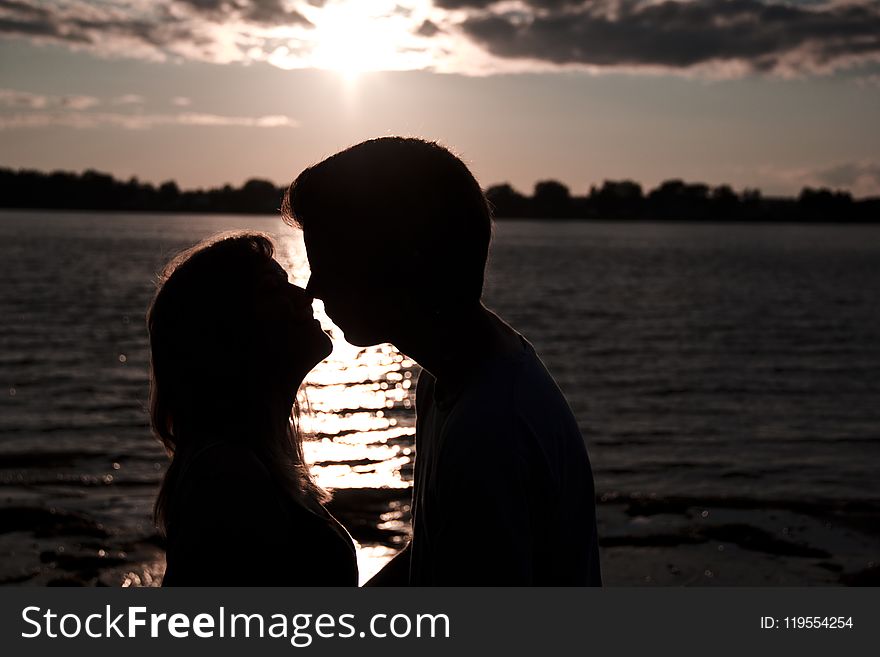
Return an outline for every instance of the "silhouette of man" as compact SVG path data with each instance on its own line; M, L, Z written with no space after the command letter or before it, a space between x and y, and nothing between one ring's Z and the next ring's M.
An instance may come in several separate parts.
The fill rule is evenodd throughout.
M600 585L593 478L584 441L566 400L530 344L480 301L493 221L479 184L461 160L438 144L414 138L387 137L363 142L308 168L292 183L284 200L284 218L302 228L311 269L308 292L323 300L326 312L353 345L366 346L389 342L423 367L416 390L416 457L412 509L413 541L370 582L375 585Z

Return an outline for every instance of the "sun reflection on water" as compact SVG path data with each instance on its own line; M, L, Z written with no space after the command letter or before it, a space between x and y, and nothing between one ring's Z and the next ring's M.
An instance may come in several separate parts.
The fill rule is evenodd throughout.
M334 499L340 518L358 538L355 524L362 530L358 547L358 564L362 583L378 571L395 553L408 533L406 519L409 509L408 490L412 485L415 427L415 383L419 370L415 363L388 344L362 348L349 344L324 311L324 304L318 299L313 305L315 315L333 342L333 353L309 374L300 393L300 428L304 436L303 451L318 484L337 493ZM309 278L309 266L301 233L288 231L276 238L277 258L287 271L292 283L305 288Z
M314 314L333 341L333 353L308 375L300 395L301 412L300 427L305 439L304 452L318 483L329 490L362 489L406 489L411 486L413 461L415 382L419 370L416 364L387 343L366 348L353 346L345 341L340 330L329 320L319 299L314 302ZM287 269L291 282L304 287L308 281L309 269L304 245L300 234L296 233L277 240L279 262ZM360 546L358 556L363 579L378 570L396 551L388 546L372 544ZM375 529L405 534L405 524L399 518L399 510L376 516Z
M409 380L399 376L404 367L409 374L415 364L406 361L389 345L350 350L335 327L330 329L335 351L308 376L301 397L301 405L305 410L299 423L305 437L304 451L320 484L331 489L346 488L405 488L410 486L409 470L414 432L414 420L411 411L414 400L414 390Z

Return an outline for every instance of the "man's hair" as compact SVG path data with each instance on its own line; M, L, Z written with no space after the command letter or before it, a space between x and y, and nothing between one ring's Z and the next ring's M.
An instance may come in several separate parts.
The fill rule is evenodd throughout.
M479 301L481 295L492 228L491 211L479 184L463 162L447 149L435 142L414 138L385 137L365 141L338 153L304 170L289 187L283 200L282 213L286 222L316 235L320 233L347 244L390 247L416 257L422 269L417 276L443 304Z

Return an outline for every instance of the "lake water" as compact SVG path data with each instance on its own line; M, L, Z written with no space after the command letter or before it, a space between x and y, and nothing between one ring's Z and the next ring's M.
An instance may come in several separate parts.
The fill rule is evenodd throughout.
M589 446L599 495L608 501L623 496L786 503L880 501L880 226L683 224L522 221L497 224L485 300L533 343L570 401ZM273 217L3 212L0 216L0 473L5 507L48 507L86 513L115 532L149 536L151 500L166 460L149 431L146 412L148 355L144 315L153 291L156 272L175 252L221 229L257 229L277 238L280 259L298 284L307 281L308 268L300 235ZM313 436L306 448L321 484L339 490L398 490L402 500L411 481L415 364L387 345L361 350L343 342L316 302L316 311L334 338L335 353L309 376L304 426ZM373 520L379 530L404 533L405 507L392 504ZM389 542L362 540L364 554L386 554Z

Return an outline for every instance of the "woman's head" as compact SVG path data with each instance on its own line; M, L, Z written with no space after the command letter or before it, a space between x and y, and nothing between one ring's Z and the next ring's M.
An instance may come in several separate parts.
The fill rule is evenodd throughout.
M179 470L174 464L205 444L220 440L247 441L277 474L294 488L307 493L314 487L303 462L300 442L291 429L290 414L302 377L331 352L330 340L312 316L310 297L301 289L289 284L283 268L273 259L274 247L269 237L255 233L223 234L181 253L165 268L147 318L151 350L151 421L155 432L172 456L172 464L157 503L157 519L165 525L168 488Z

